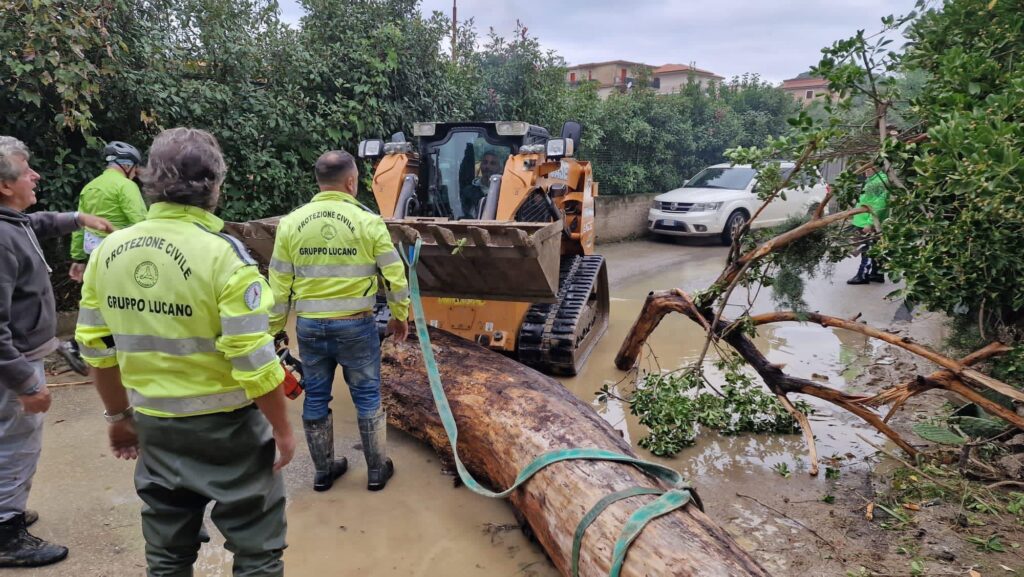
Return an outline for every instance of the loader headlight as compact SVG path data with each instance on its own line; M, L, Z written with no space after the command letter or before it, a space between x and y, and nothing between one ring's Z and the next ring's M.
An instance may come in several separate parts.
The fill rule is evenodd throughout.
M549 158L553 158L572 157L573 153L574 143L573 139L560 138L556 139L548 139L546 147L546 156Z
M432 122L421 122L413 124L413 135L419 137L425 137L434 136L436 132L436 123Z
M408 154L412 152L412 144L407 142L392 142L384 145L384 155L404 154Z
M529 126L528 123L520 121L502 121L496 123L496 131L498 135L505 136L522 136L527 134Z
M723 206L723 202L705 202L701 203L694 203L691 208L689 212L714 212L719 210Z
M384 147L384 141L379 139L375 139L373 140L365 140L360 142L358 149L358 157L363 158L372 159L380 156Z

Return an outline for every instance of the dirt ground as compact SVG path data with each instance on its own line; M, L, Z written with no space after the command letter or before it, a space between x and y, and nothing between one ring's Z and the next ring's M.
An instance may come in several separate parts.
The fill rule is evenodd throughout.
M873 521L865 519L866 503L884 500L889 474L898 464L877 454L866 441L892 449L885 440L849 414L818 404L813 421L821 457L839 456L838 475L808 476L806 450L800 435L723 437L704 432L696 445L663 462L678 469L699 488L708 513L775 576L918 575L1024 575L1024 559L1011 543L1024 543L1021 525L989 515L975 516L988 524L964 529L955 524L959 508L946 502L905 513L912 521L899 529L884 529L891 520L876 506ZM542 550L519 532L507 503L476 497L440 471L439 461L427 448L394 430L388 433L398 472L386 491L372 494L365 492L365 467L355 444L355 415L339 375L333 403L338 451L350 458L350 470L330 493L314 494L308 484L312 469L303 441L284 475L288 491L289 547L284 556L289 575L375 576L379 575L553 577L558 575ZM47 415L43 455L30 504L42 514L34 532L71 547L69 560L49 568L19 571L24 577L144 575L144 556L130 463L113 460L106 448L100 402L90 386L69 384L82 379L66 374L55 378L53 410ZM691 291L707 285L721 269L726 249L709 245L638 241L600 247L608 259L612 286L612 324L583 373L562 383L588 402L603 382L619 382L625 375L610 362L649 290L676 287ZM771 361L784 364L793 375L823 379L844 390L873 391L901 375L930 373L934 368L853 334L790 323L762 329L758 342ZM812 309L846 317L859 313L873 326L898 330L926 344L941 340L941 319L925 316L904 324L892 322L899 304L883 300L893 285L845 286L855 262L840 263L831 279L810 280L807 300ZM695 358L701 343L701 331L679 316L666 318L652 338L645 369L672 368ZM201 551L195 574L202 577L230 576L230 560L214 527L207 523L214 540ZM634 446L645 432L623 406L593 404ZM934 391L913 402L895 418L902 432L946 402ZM967 540L968 533L985 537L999 533L1007 553L984 553ZM293 425L300 428L299 402L291 406ZM792 474L781 477L774 469L784 465ZM772 308L764 298L755 313ZM640 448L640 456L655 458Z

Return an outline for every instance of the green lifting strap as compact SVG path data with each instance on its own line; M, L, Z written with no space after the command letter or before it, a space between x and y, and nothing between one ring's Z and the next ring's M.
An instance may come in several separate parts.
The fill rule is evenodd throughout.
M614 546L610 577L618 577L630 545L650 520L682 507L691 501L702 508L696 493L677 471L665 466L612 451L595 448L580 448L549 451L536 458L523 469L509 488L500 492L493 492L482 486L468 471L459 457L457 447L458 429L450 405L444 392L435 358L430 343L428 328L421 300L416 268L423 240L417 239L415 244L407 253L401 245L399 251L409 270L410 292L417 336L426 367L432 394L448 438L460 479L467 488L480 495L492 498L503 498L508 496L544 467L557 462L571 460L603 460L628 464L673 487L671 491L639 487L624 490L605 497L593 506L577 527L574 537L572 556L573 577L578 576L579 554L584 532L608 506L616 501L637 495L660 494L659 498L634 512L627 522Z
M579 571L579 561L582 542L586 530L607 507L616 502L631 497L642 495L662 495L665 491L659 489L640 487L632 487L606 496L597 502L583 518L578 525L574 535L571 559L571 577L578 577Z

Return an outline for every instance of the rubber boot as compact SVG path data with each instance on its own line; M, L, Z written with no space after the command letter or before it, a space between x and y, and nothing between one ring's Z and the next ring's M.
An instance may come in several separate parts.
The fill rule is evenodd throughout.
M322 492L330 489L336 479L340 477L347 471L348 465L347 458L334 459L334 440L333 414L329 412L326 417L316 420L302 420L310 453L314 466L315 472L313 486L314 491Z
M861 254L861 261L856 275L850 279L846 281L846 284L853 285L865 285L870 283L868 276L870 264L870 258L865 254Z
M363 450L367 465L368 471L367 489L371 491L378 491L383 489L394 473L394 465L392 461L387 455L387 442L386 438L387 426L386 412L381 408L374 416L367 418L359 418L358 421Z
M81 356L78 344L74 339L62 342L57 351L62 357L71 369L84 376L89 376L89 366Z
M870 259L870 268L867 277L870 282L885 283L885 277L881 265L878 260L873 258L874 259Z
M66 547L49 543L32 535L27 531L25 523L25 514L22 513L11 519L0 524L0 567L39 567L49 565L61 561L67 557L69 551Z

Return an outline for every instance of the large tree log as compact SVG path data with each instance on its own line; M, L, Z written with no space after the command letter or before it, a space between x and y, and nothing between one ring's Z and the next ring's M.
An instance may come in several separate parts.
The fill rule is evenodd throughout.
M446 392L459 427L459 454L467 467L480 481L500 490L512 485L517 473L538 455L552 450L579 447L607 449L633 455L630 447L608 423L554 380L505 357L444 332L431 329L431 339ZM628 465L594 461L559 462L541 471L511 496L511 500L561 573L569 576L573 534L579 521L596 502L611 493L634 486L658 487L657 482ZM719 527L695 506L691 505L652 521L632 544L621 575L625 576L762 576L768 574ZM390 423L429 444L444 457L451 459L451 450L432 397L419 346L414 333L405 344L385 346L382 367L382 386ZM614 504L591 525L583 541L579 574L594 577L608 575L613 545L630 514L655 497L639 495Z

